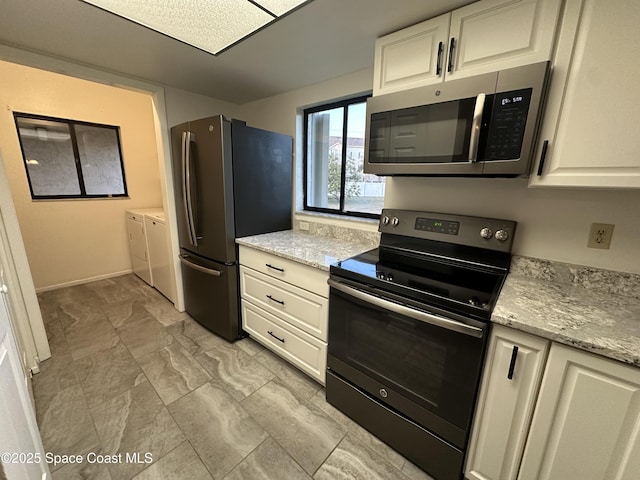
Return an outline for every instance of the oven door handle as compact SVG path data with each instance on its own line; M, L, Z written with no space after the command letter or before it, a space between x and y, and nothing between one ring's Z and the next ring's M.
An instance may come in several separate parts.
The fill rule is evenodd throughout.
M329 278L328 284L337 290L353 297L389 311L429 324L477 338L481 338L484 334L483 329L418 310L393 302L386 300L374 295L369 294Z

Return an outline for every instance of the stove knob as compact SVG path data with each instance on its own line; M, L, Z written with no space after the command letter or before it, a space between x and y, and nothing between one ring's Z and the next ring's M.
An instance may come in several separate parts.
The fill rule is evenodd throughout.
M386 278L388 280L386 281L390 281L392 282L394 278L392 274L388 274Z
M480 236L485 239L489 239L491 238L493 234L492 230L486 227L484 228L482 228L480 232Z
M379 279L383 279L384 281L385 277L385 276L384 272L377 272L377 276Z
M387 225L389 222L390 221L389 216L385 215L386 216L382 217L382 223L383 225Z
M501 229L497 231L496 230L495 237L498 241L502 242L506 241L509 237L509 235L508 231Z
M397 227L399 223L399 219L397 217L393 217L391 221L393 226L393 227Z

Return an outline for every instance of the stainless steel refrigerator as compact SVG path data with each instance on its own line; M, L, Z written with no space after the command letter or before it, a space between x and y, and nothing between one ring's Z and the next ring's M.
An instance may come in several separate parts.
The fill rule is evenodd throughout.
M291 229L292 183L292 137L251 127L242 122L216 116L180 124L171 129L174 187L180 245L180 257L186 309L190 316L212 332L230 341L242 336L239 303L239 278L238 253L235 238L287 229Z

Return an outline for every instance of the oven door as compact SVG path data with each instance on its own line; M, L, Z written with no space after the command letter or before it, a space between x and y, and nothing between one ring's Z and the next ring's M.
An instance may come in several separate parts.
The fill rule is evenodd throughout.
M370 396L461 449L465 447L476 395L486 342L487 324L478 321L447 317L420 309L392 294L382 296L379 291L369 291L332 278L330 282L328 369Z

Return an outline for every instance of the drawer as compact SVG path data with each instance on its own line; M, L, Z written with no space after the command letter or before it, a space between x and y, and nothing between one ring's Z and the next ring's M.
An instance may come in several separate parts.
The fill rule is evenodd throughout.
M322 340L327 342L328 300L325 298L248 268L240 266L241 297L245 299L290 323L304 331Z
M250 336L294 365L325 386L326 368L327 344L287 323L268 312L242 299L242 327Z
M257 271L307 290L323 297L328 298L329 294L329 288L327 283L328 277L328 272L268 253L240 245L239 250L240 264Z

